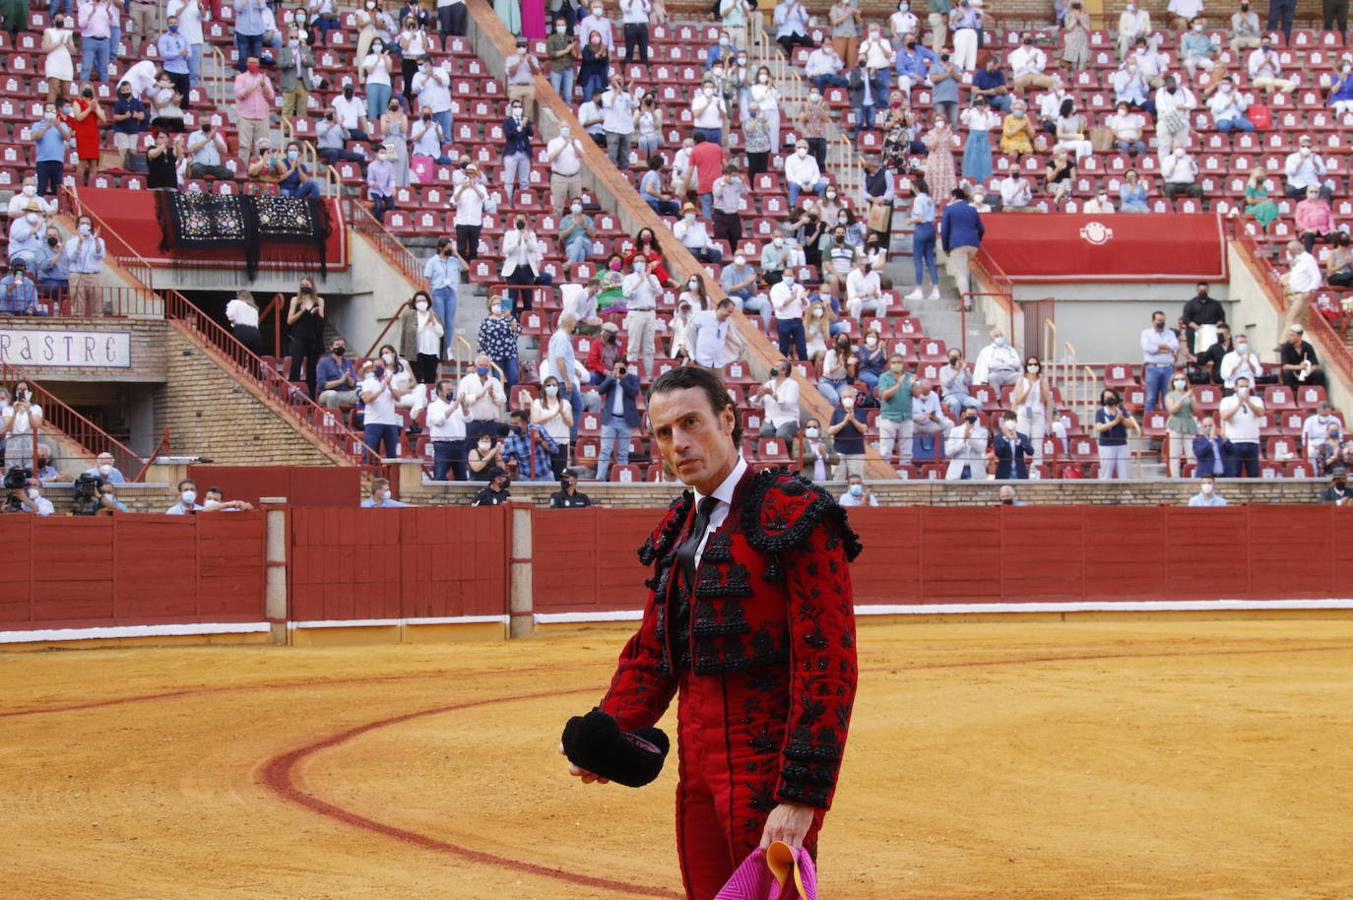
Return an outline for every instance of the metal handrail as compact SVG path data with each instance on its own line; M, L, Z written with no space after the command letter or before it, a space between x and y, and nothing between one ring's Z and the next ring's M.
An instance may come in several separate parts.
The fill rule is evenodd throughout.
M149 468L159 456L171 450L171 431L167 428L163 431L160 439L144 462L133 481L139 482L143 480Z
M396 309L385 326L378 334L366 351L364 357L371 358L392 327L397 323L406 309L412 308L412 300L404 300Z
M259 312L260 326L268 315L274 315L274 341L272 346L273 356L281 355L282 341L282 322L283 318L282 307L285 302L282 294L278 291Z
M118 234L80 200L78 189L64 185L60 189L61 195L69 200L71 208L77 218L82 215L88 216L99 231L108 252L131 276L147 289L153 290L153 267Z
M42 407L43 419L42 427L47 426L79 446L95 459L101 451L111 453L119 470L125 472L142 469L143 461L139 455L58 398L18 367L8 363L0 362L0 380L11 385L20 381L28 385L34 403ZM34 472L38 455L38 432L34 431L33 447Z
M350 228L372 240L377 249L386 260L395 266L419 288L426 289L427 285L421 262L371 214L370 210L352 197L341 196L339 202L345 213Z

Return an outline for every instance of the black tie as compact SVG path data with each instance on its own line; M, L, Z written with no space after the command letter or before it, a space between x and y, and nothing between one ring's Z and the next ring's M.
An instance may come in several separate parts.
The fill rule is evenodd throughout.
M709 525L711 516L719 504L717 497L710 496L702 499L697 506L695 518L689 536L678 548L677 556L687 589L693 595L695 587L695 560L697 551Z

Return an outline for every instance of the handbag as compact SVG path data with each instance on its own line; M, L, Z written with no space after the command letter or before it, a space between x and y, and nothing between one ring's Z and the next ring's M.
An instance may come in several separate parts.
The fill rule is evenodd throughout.
M817 900L815 870L810 854L801 847L796 849L778 840L764 850L757 848L747 856L716 896L714 900Z
M416 154L411 157L410 163L411 177L420 185L430 184L434 181L435 159L430 155Z
M1272 112L1269 106L1261 104L1253 104L1248 108L1246 116L1257 131L1264 131L1271 130L1272 126Z
M1094 126L1089 129L1089 139L1095 152L1100 153L1104 153L1109 151L1113 148L1114 134L1113 130L1105 126Z

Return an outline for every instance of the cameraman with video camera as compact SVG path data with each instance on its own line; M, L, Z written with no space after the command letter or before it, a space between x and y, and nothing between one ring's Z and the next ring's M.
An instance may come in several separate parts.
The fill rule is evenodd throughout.
M103 479L96 474L85 472L78 476L74 483L72 501L72 514L78 516L91 516L99 514L104 507L102 491Z
M40 482L30 474L30 470L15 466L7 470L4 479L4 487L8 493L1 511L8 513L28 512L40 516L49 516L54 514L54 506L50 501L43 497Z

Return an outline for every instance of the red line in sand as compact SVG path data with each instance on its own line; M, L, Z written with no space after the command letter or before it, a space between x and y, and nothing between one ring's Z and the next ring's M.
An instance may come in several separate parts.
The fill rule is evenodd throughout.
M631 896L672 897L679 895L661 889L572 872L473 849L371 819L307 793L296 785L294 775L296 766L307 757L374 730L431 715L507 702L551 698L594 693L592 688L543 692L491 698L441 706L382 719L352 728L286 752L267 760L259 780L283 800L305 807L319 814L348 825L384 835L426 849L453 854L471 862L503 868L520 873L548 878L575 885L612 891Z

